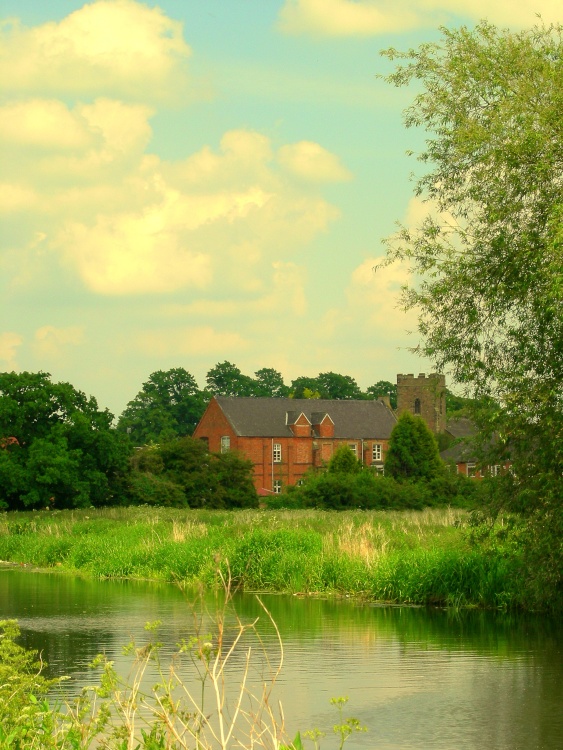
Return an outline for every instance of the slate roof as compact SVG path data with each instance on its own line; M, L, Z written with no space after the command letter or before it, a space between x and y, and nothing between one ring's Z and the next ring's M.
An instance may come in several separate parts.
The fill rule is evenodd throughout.
M440 457L446 462L462 463L475 462L477 461L476 455L477 453L474 445L470 442L466 442L462 441L445 450L440 453Z
M478 432L477 427L473 421L464 417L454 417L447 420L446 431L455 438L466 438L475 436Z
M294 419L286 419L289 412L294 418L302 412L313 425L313 415L329 414L334 423L334 437L338 439L388 439L397 420L393 412L380 401L372 400L336 400L240 397L227 397L217 396L216 400L238 436L275 437L291 437L293 433L289 425Z

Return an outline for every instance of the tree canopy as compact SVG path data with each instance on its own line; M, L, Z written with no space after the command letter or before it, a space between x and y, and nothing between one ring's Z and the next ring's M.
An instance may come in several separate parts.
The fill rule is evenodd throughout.
M467 389L467 395L491 397L499 406L482 414L482 431L501 454L510 453L514 471L504 481L506 492L498 494L508 506L526 513L534 522L534 529L560 527L563 492L563 122L563 26L541 26L515 33L481 22L475 29L442 29L441 40L404 53L388 50L382 54L399 63L387 80L398 87L416 83L418 93L405 113L405 125L423 128L427 133L426 148L418 157L428 170L416 181L416 195L428 202L428 215L419 227L404 227L388 243L387 262L407 260L420 282L405 291L404 306L419 309L420 351ZM544 569L562 568L560 545L551 545L551 559Z
M253 481L253 463L235 452L219 453L210 453L202 441L186 437L143 448L134 454L131 494L134 502L179 507L233 508L258 507L258 498Z
M390 436L389 445L385 460L385 475L401 480L408 479L429 481L444 473L444 465L439 456L438 445L434 436L421 417L415 416L405 411L399 418Z
M182 367L162 371L157 371L151 374L134 399L130 401L118 421L118 430L128 432L134 445L140 446L152 442L165 441L192 434L204 412L209 396L205 392L200 390L194 377Z
M25 507L80 507L120 502L128 472L129 442L112 428L113 415L106 410L99 410L95 399L87 396L67 383L52 383L48 373L0 373L0 505L13 509Z

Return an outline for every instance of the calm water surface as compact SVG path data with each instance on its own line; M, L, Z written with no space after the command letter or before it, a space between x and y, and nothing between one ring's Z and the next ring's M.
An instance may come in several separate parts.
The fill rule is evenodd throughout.
M370 728L368 733L354 736L345 747L381 750L560 750L563 746L563 630L560 623L545 617L510 616L479 612L454 613L437 609L367 606L344 600L337 601L266 595L261 597L279 627L285 649L283 670L275 692L283 704L289 733L315 727L330 729L337 719L329 698L349 695L349 712ZM171 655L177 642L194 634L194 598L172 586L138 582L98 582L61 575L6 569L0 570L0 618L18 618L25 645L42 650L51 674L73 676L64 686L70 695L97 679L87 665L102 650L127 675L131 662L122 656L122 647L132 637L140 644L146 641L145 622L162 620L159 637ZM274 633L254 596L242 593L236 597L236 609L243 622L260 616L259 628L274 660L276 653ZM233 682L237 682L243 654L232 664ZM335 747L328 738L321 743L323 750ZM212 611L215 602L211 596L206 603ZM254 669L264 669L259 657Z

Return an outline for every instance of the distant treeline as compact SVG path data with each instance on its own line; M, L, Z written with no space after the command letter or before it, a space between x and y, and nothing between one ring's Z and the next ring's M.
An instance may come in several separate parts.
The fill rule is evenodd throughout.
M272 368L263 368L255 372L253 377L243 374L235 364L225 361L210 369L206 377L206 388L200 389L194 377L182 367L152 373L133 400L129 402L119 418L117 429L128 433L133 443L138 446L153 442L157 443L192 434L212 396L259 397L279 398L368 399L389 398L391 408L397 409L397 385L385 380L380 380L362 391L353 377L332 372L321 373L316 377L299 376L286 386L281 373ZM446 392L446 405L449 415L465 413L475 401Z

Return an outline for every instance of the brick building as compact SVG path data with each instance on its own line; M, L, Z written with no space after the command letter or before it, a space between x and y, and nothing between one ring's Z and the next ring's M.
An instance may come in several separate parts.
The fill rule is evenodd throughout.
M298 483L309 468L322 466L340 445L347 444L364 464L382 469L390 435L396 421L395 415L384 402L369 400L321 400L311 399L217 397L212 398L193 435L197 439L205 440L211 452L238 450L254 463L255 486L259 494L278 493L285 486Z

